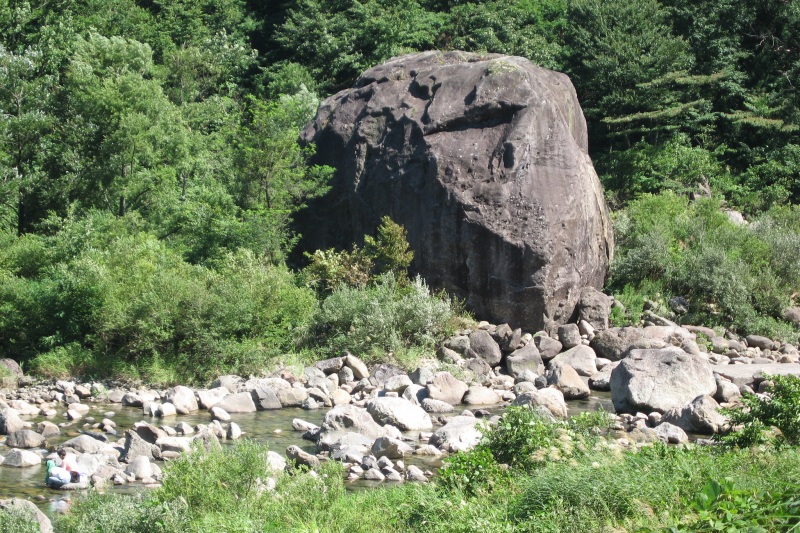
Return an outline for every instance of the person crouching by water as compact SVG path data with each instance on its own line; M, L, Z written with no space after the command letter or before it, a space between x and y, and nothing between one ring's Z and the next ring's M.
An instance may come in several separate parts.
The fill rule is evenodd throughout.
M77 468L74 458L73 454L68 454L64 448L58 448L57 454L61 461L61 467L69 472L70 476L70 481L74 483L80 481L80 474Z
M55 460L48 460L46 463L47 470L46 471L46 479L45 481L48 486L52 488L59 488L66 484L71 482L71 475L69 471L62 467L56 466Z

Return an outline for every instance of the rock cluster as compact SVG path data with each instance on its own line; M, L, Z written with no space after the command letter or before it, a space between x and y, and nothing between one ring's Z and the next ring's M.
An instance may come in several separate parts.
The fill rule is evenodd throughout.
M563 419L569 414L568 401L588 397L593 390L610 392L617 415L618 445L625 446L658 440L673 443L685 442L690 434L717 433L727 424L717 408L737 402L743 392L762 392L765 374L800 374L798 347L760 337L720 336L708 328L678 325L651 312L642 327L617 328L607 326L613 299L588 289L579 302L577 322L533 333L485 322L447 338L434 359L410 373L386 363L371 368L351 353L317 362L296 375L286 369L268 377L220 376L209 388L197 390L180 386L165 390L137 389L62 381L37 385L20 376L21 387L0 389L0 433L10 449L0 460L4 467L28 467L56 457L48 441L61 441L62 430L80 433L63 443L92 484L156 483L161 479L160 461L191 452L194 442L206 447L241 437L242 431L230 415L292 407L326 411L320 426L295 418L293 428L314 445L311 451L293 445L285 449L288 461L314 468L327 459L345 462L350 479L362 478L374 481L425 481L431 470L419 468L429 458L472 448L480 441L486 424L492 424L505 405L526 405L548 418ZM130 428L117 428L109 403L140 409L144 419ZM179 420L184 414L208 412L208 423L193 426ZM285 468L286 458L270 451L275 471Z

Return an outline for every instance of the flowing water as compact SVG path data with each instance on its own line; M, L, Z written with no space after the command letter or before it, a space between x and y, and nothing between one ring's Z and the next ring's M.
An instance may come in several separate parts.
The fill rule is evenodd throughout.
M314 444L301 438L302 433L292 430L292 419L299 418L320 426L327 410L304 410L297 407L277 410L242 414L231 414L232 420L240 426L246 437L268 445L270 449L282 453L289 445L297 445L309 452L314 452ZM44 483L45 463L35 467L18 468L0 465L0 499L18 497L32 500L49 516L65 510L69 500L77 494L47 488ZM174 425L182 421L192 426L209 423L211 419L207 411L164 418L143 417L141 408L123 407L117 404L91 404L92 408L87 417L93 417L98 421L105 417L105 413L113 412L114 416L110 417L117 425L117 431L120 436L137 422L144 420L155 425ZM588 400L568 401L570 416L581 412L602 409L613 412L610 393L594 392ZM62 428L60 436L48 439L50 449L78 435L89 426L85 418ZM415 464L421 468L433 470L441 466L441 459L413 456L406 459L406 464ZM146 489L139 484L111 486L103 490L119 493L134 493ZM361 489L387 484L361 480L349 483L351 490ZM504 406L487 408L493 414L502 413ZM41 417L23 417L35 424L46 419ZM0 444L0 455L8 454L9 449ZM454 416L462 410L457 408L456 412L445 416ZM60 420L48 419L57 424Z

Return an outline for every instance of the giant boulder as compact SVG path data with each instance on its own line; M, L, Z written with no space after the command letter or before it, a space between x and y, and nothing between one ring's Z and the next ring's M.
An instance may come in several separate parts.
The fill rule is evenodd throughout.
M610 387L614 406L617 412L640 412L649 413L653 411L664 412L674 408L680 408L701 395L713 395L716 390L716 382L710 364L700 356L689 354L676 347L669 347L662 349L635 349L611 372Z
M385 214L404 227L415 255L413 267L432 285L465 300L468 307L485 318L538 330L551 320L561 323L572 317L584 286L602 287L613 247L612 231L599 181L587 153L587 126L568 76L538 67L524 58L492 54L424 52L395 58L362 74L353 87L326 99L303 133L301 142L317 144L315 163L331 165L337 169L328 194L311 202L308 209L297 217L303 249L346 248L366 234L372 234Z

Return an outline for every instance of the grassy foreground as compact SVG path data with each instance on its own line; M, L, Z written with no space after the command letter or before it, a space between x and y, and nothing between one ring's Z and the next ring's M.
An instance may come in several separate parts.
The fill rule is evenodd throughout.
M68 515L58 518L54 525L59 532L179 532L190 531L385 532L404 531L461 532L545 531L560 532L621 531L794 531L800 520L800 456L794 447L769 445L747 449L723 446L682 448L656 445L625 452L603 436L603 415L588 415L557 424L541 420L529 410L512 408L475 451L453 455L433 483L401 485L371 490L348 491L339 463L328 463L316 474L298 472L278 475L274 490L267 489L267 450L263 445L245 440L227 448L201 449L168 465L163 486L138 497L93 492L75 503Z

